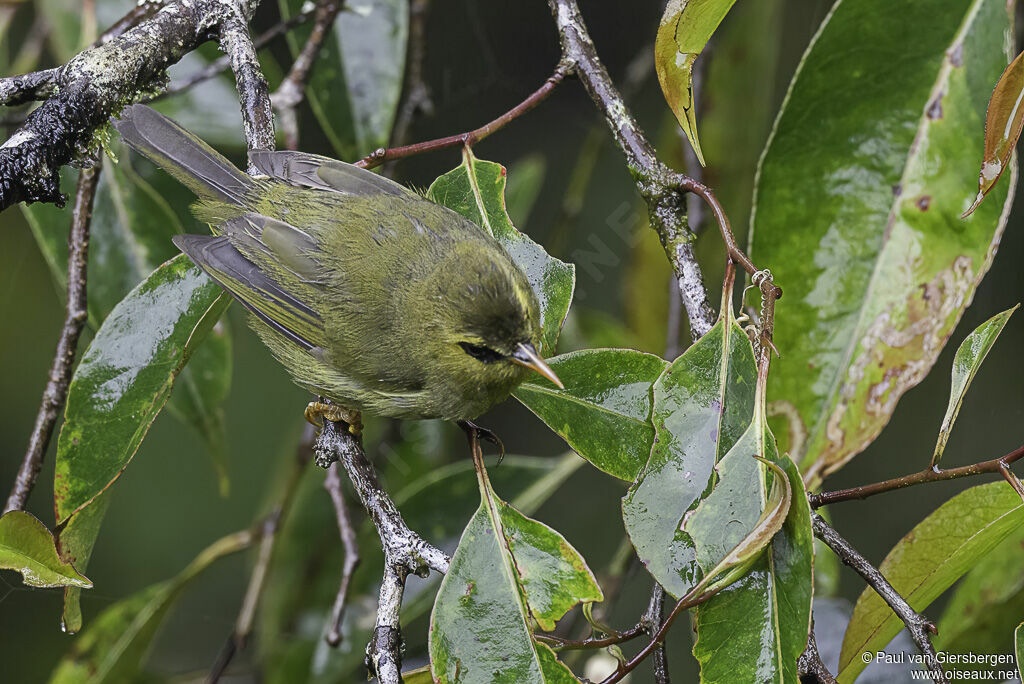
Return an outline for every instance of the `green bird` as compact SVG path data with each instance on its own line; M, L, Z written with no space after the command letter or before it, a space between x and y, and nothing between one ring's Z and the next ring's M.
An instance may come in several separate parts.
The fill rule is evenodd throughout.
M179 235L173 242L250 312L250 325L298 385L334 404L312 403L306 417L352 420L361 411L392 418L470 420L506 398L532 369L561 387L561 382L537 352L542 331L537 300L525 276L498 242L481 228L456 213L372 172L330 158L290 151L250 151L249 162L261 175L247 175L194 135L150 108L133 104L113 123L126 143L178 179L198 196L193 213L212 228L213 236Z

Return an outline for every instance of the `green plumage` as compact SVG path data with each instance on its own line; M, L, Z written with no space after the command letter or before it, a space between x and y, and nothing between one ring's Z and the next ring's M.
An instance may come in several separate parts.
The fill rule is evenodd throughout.
M527 280L502 247L482 229L453 212L371 172L327 158L292 152L253 152L249 161L265 175L247 176L196 137L146 106L127 107L115 125L127 143L179 179L198 195L195 215L212 226L213 236L180 235L174 242L251 312L250 324L298 384L347 408L389 417L471 419L507 397L529 370L515 360L520 345L539 347L541 332L538 305Z

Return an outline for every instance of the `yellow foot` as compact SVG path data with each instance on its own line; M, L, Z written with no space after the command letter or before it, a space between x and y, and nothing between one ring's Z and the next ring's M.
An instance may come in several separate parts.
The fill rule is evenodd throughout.
M319 428L323 428L323 421L327 420L331 422L345 422L348 426L349 432L356 436L360 436L362 428L361 415L359 411L348 409L339 405L318 400L309 403L305 410L305 417L308 422Z

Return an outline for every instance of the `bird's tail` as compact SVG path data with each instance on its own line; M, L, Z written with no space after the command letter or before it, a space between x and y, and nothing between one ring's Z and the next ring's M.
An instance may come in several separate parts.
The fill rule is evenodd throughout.
M128 145L168 172L189 188L202 200L214 200L241 206L245 204L255 188L255 181L203 141L167 117L144 105L136 104L125 108L113 124Z

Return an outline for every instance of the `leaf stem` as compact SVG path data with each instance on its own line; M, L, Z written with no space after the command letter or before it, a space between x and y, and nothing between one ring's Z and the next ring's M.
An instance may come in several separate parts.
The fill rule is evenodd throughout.
M3 512L24 509L29 495L34 487L58 417L66 399L73 372L73 365L80 336L88 317L87 300L87 277L88 255L92 210L101 167L97 166L91 169L82 169L77 184L68 243L67 284L65 318L29 443L10 495Z
M988 473L992 474L1001 473L1019 493L1024 494L1015 476L1012 480L1006 474L1013 475L1009 470L1010 465L1024 456L1024 445L998 458L969 465L947 469L931 468L911 474L883 481L851 488L813 494L808 496L812 509L830 504L857 499L864 499L882 493L924 483L942 481Z

